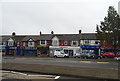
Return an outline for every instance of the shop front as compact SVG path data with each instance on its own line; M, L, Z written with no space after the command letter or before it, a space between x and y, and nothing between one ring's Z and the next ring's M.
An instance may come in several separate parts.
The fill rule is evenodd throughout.
M49 50L49 46L38 46L37 49L37 56L48 56Z
M6 49L5 53L7 53L4 55L9 56L21 56L22 53L21 52L22 48L20 47L5 47L5 51Z
M82 47L81 45L82 51L82 53L87 54L88 53L93 54L94 53L96 55L100 55L101 50L100 52L100 46L93 46L87 45L83 45Z
M17 47L6 47L6 56L17 56Z
M22 50L23 56L36 56L37 54L37 48L35 47L23 47L23 52Z
M1 53L3 57L4 55L5 57L6 53L5 47L0 47L0 53Z
M73 57L77 52L80 52L80 47L76 47L68 46L50 46L50 51L49 55L52 56L54 55L54 51L57 50L63 50L65 52L63 53L69 54L69 57Z
M109 52L115 52L120 51L120 47L107 46L101 46L101 49L102 53Z

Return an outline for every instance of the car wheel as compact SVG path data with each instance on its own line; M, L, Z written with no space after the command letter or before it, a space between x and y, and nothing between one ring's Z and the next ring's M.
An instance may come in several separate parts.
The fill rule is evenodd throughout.
M104 56L104 58L108 58L108 56Z
M56 54L54 57L57 58Z
M84 59L87 59L87 57L84 57Z

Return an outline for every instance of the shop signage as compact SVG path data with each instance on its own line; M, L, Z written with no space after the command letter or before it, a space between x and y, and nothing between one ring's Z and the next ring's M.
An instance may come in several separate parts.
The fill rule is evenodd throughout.
M5 49L5 47L0 47L0 49Z
M100 46L81 46L82 49L100 49Z
M6 47L6 49L17 49L17 47Z
M37 48L35 47L24 47L24 49L31 49L35 50Z

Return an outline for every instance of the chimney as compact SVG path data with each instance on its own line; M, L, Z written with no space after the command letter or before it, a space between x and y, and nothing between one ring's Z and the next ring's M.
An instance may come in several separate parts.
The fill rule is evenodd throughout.
M51 30L51 34L54 34L53 30L52 32Z
M83 31L79 30L79 34L81 34L81 32Z
M17 34L14 32L13 31L12 36L15 36Z
M42 35L42 32L40 30L40 35Z

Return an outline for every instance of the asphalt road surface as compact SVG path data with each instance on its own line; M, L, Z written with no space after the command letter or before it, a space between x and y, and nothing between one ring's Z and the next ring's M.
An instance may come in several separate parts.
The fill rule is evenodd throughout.
M0 73L1 75L1 72L3 73L2 74L1 76L0 74L0 79L1 77L2 81L102 81L100 80L91 79L85 78L80 78L74 77L60 76L56 75L58 76L54 75L45 75L33 73L20 72L10 71L4 71L6 70L2 71L1 70ZM104 81L109 81L107 80L101 80ZM31 75L33 76L30 76Z
M118 64L119 66L118 62L95 62L85 61L81 61L75 60L77 61L73 60L62 60L64 59L60 60L62 59L54 60L30 60L26 59L28 60L24 59L4 59L3 57L2 62L5 63L19 63L34 64L38 64L53 65L63 66L76 67L81 67L96 68L109 69L118 70Z

